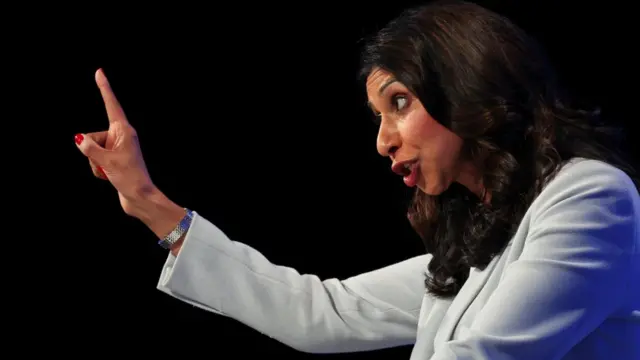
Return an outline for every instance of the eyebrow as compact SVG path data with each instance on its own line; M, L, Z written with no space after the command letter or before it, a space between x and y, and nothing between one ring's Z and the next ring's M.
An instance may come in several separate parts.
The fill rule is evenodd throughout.
M387 87L394 83L398 81L397 79L392 79L388 81L381 86L378 91L378 94L381 95ZM372 111L376 112L376 111L371 102L367 100L366 104Z
M382 85L378 91L379 94L381 95L386 88L390 85L398 81L396 80L398 79L392 79L386 82L386 83Z

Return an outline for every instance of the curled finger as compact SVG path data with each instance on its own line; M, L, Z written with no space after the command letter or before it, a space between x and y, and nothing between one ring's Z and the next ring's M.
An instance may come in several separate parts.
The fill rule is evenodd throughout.
M108 180L108 178L106 174L102 168L93 162L94 161L89 160L90 166L94 175L95 176L99 178L104 180Z
M108 136L108 131L100 131L98 132L93 132L84 134L84 135L93 139L99 146L104 147L105 147L107 138Z

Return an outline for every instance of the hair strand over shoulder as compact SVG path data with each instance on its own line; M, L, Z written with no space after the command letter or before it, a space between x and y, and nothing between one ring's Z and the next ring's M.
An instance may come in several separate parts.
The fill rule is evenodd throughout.
M365 79L376 67L390 72L418 97L434 118L464 140L463 156L474 163L483 175L483 184L491 196L490 204L485 204L462 185L454 183L439 196L430 196L416 189L407 213L409 221L424 243L427 252L433 254L425 282L428 291L435 296L445 298L455 295L466 281L471 267L484 269L507 245L530 204L565 163L573 158L579 157L604 161L625 171L638 184L634 168L621 156L619 132L602 124L598 112L590 112L572 108L560 90L554 71L541 47L520 28L503 16L477 5L461 1L438 1L406 11L377 33L364 47L361 74Z

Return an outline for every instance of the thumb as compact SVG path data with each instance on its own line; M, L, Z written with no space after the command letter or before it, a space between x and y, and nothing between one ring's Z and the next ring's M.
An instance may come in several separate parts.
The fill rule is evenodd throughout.
M104 165L106 161L106 157L108 150L97 144L95 140L90 136L83 134L77 134L75 137L75 141L78 148L86 157L93 161L96 165L100 166Z

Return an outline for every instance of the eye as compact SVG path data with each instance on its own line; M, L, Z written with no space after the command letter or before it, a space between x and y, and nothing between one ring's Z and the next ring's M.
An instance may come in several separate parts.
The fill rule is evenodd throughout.
M394 107L399 111L403 110L407 105L408 101L407 97L403 95L396 95L392 97L392 102Z

